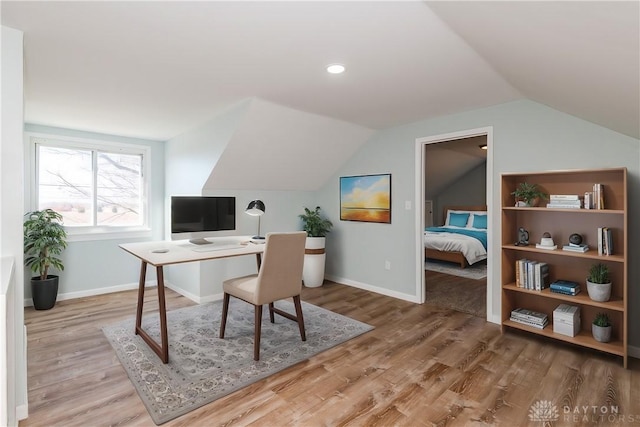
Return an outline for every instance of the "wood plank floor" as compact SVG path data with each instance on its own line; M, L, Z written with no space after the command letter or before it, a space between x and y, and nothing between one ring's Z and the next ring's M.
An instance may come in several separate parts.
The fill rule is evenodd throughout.
M427 304L419 305L329 282L320 288L304 289L303 300L375 326L375 330L165 424L171 426L463 426L471 425L539 426L543 423L529 421L530 406L542 400L552 401L559 411L560 419L552 425L640 425L640 362L632 359L628 370L622 369L620 359L532 336L511 333L501 334L499 326L485 322L482 318ZM135 315L136 291L59 302L51 311L25 310L28 333L28 360L29 418L20 422L20 426L154 426L151 419L102 332L101 327ZM169 310L191 305L191 301L169 290L166 304ZM145 307L148 312L154 311L155 293L149 289ZM601 414L601 408L615 406L618 414ZM579 414L564 414L563 406L578 408Z

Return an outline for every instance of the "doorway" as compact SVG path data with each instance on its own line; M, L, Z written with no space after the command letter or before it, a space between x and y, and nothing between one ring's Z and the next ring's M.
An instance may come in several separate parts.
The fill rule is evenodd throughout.
M427 207L424 203L426 199L433 200L434 223L439 226L443 223L442 213L444 200L438 203L437 199L433 199L426 193L427 187L425 182L427 175L427 159L426 155L427 149L431 144L448 143L455 144L456 141L469 140L473 138L478 138L484 142L476 144L475 149L480 149L479 145L487 144L486 157L486 192L485 203L487 207L487 218L490 230L487 234L486 292L486 320L499 323L499 315L493 315L493 307L498 305L493 301L494 295L499 296L498 290L494 292L492 284L494 258L492 249L493 219L491 206L492 196L492 128L488 127L416 139L416 205L420 208L416 209L416 260L417 294L421 302L426 302L427 292L425 274L425 256L423 233L426 224L425 211Z

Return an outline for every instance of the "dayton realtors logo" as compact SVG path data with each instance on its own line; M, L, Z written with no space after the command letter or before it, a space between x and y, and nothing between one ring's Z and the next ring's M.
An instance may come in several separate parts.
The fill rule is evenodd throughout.
M620 413L618 406L608 406L586 405L573 407L566 405L562 407L562 417L556 405L550 401L543 400L535 402L530 408L529 413L530 421L536 421L545 423L558 421L578 423L583 424L588 423L599 424L604 423L625 424L629 423L640 424L640 415L625 415Z

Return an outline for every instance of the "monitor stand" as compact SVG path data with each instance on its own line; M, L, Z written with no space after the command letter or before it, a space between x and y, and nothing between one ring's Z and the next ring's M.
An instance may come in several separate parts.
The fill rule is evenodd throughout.
M195 238L189 240L190 243L198 245L204 245L210 244L214 243L203 238Z

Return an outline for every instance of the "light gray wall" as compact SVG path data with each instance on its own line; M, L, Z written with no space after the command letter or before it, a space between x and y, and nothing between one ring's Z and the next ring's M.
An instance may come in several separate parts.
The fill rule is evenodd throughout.
M115 287L135 285L139 276L140 262L117 246L122 243L145 240L163 240L164 210L160 208L164 202L164 147L163 142L145 140L36 125L26 124L25 131L73 137L149 146L151 150L150 192L151 196L151 237L144 239L125 239L121 238L105 240L71 241L61 257L65 265L65 270L60 274L59 296L63 298L86 295L108 290ZM26 285L24 295L26 300L31 298L30 286ZM155 280L155 273L151 268L147 275L147 280ZM26 200L30 200L30 186L25 184ZM33 205L27 209L36 209Z
M236 197L236 230L232 231L209 233L205 236L218 237L229 235L255 235L258 230L258 219L243 213L250 201L260 199L265 203L266 211L260 218L262 235L272 231L292 231L302 229L297 215L303 212L303 206L314 206L314 192L297 191L239 190L233 188L221 189L213 189L207 188L208 179L224 149L245 116L248 102L242 102L208 122L166 142L166 170L165 185L166 191L164 205L166 218L170 219L170 197L176 195L212 195ZM255 257L239 257L235 259L211 261L172 266L165 269L166 281L177 291L199 302L221 298L222 281L232 277L255 273L256 269ZM244 169L252 166L240 164L237 168L237 173L242 174ZM165 237L170 238L169 220L165 225ZM262 188L262 183L256 179L255 188ZM274 170L270 173L278 174L278 170ZM198 237L205 237L201 233Z
M434 223L440 225L444 225L444 208L448 206L463 205L472 205L477 206L486 204L486 162L474 168L454 182L445 189L434 198Z
M487 202L494 213L490 228L492 236L492 252L496 255L490 261L495 276L492 282L494 318L499 318L500 278L500 175L505 172L612 167L628 167L629 218L637 218L640 211L640 141L530 101L524 100L404 125L379 132L334 175L318 193L317 200L337 226L327 239L327 274L342 280L410 297L416 294L415 237L415 207L419 200L415 200L415 151L416 139L472 129L493 127L493 156L492 199ZM392 224L376 224L339 221L339 206L338 185L340 176L367 174L392 173ZM629 306L630 344L640 346L640 287L634 285L640 281L639 263L629 263ZM636 259L640 254L640 241L632 237L640 234L640 222L629 221L629 260ZM385 259L391 261L391 270L384 270ZM405 210L405 201L412 201L412 210Z
M1 32L1 90L2 96L1 103L0 180L0 257L12 257L15 262L14 283L16 288L14 294L16 300L7 302L14 306L8 310L14 314L13 320L15 340L15 347L7 349L7 391L7 423L14 424L17 418L25 418L28 403L27 394L27 366L24 337L24 312L22 308L22 298L24 285L22 220L23 216L24 198L22 187L24 171L23 128L23 73L23 32L2 25Z

